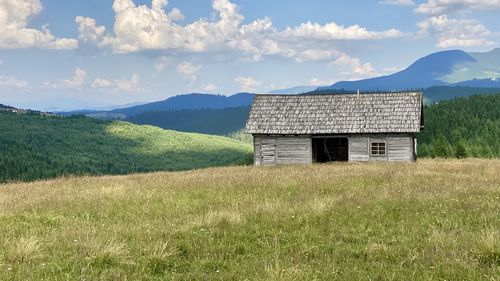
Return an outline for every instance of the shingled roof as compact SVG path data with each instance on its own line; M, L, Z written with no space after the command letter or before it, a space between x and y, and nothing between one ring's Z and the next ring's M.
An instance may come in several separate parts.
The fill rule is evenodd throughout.
M418 92L407 92L403 93L383 93L357 94L300 95L256 95L250 113L246 126L246 133L255 134L340 134L359 133L415 133L420 131L422 114L422 94Z

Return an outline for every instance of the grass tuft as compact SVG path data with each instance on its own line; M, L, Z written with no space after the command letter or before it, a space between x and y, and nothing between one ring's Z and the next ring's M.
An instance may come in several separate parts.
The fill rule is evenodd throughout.
M9 262L22 263L26 263L28 264L34 262L43 257L43 247L42 243L38 238L34 236L28 237L22 237L16 240L8 242L10 245L7 246L7 250L5 260Z

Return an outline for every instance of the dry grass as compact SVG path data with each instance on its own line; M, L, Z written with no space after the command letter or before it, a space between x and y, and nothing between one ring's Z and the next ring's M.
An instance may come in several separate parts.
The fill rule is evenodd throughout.
M252 167L217 168L186 172L162 173L109 177L76 177L37 182L0 185L0 280L160 280L443 280L500 280L500 160L422 160L415 164L340 164L262 168Z

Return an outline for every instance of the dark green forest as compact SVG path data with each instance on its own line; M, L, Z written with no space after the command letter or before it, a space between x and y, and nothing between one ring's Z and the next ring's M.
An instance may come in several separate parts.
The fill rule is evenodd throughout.
M139 126L124 122L108 122L85 117L58 117L37 112L17 113L0 110L0 182L15 180L32 180L50 178L67 175L87 175L124 174L140 172L186 170L190 169L217 166L248 164L252 161L252 149L250 145L228 138L206 135L168 131L153 126Z
M220 135L226 135L239 130L245 126L249 113L250 108L247 106L243 107L236 107L221 109L203 109L183 110L161 111L151 111L142 113L128 118L127 121L137 124L146 124L156 126L161 128L174 130L178 131Z
M418 155L421 157L446 157L461 158L470 157L495 158L500 157L500 94L494 94L490 95L481 95L464 98L457 98L440 102L435 104L427 105L424 107L425 129L418 136Z

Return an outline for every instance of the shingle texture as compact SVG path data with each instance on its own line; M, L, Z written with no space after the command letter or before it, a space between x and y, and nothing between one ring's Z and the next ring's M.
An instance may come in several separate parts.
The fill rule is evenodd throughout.
M401 93L340 94L324 95L296 95L292 96L276 95L256 95L250 113L246 126L246 133L257 134L336 134L359 133L415 133L420 131L421 123L422 94L419 92Z

